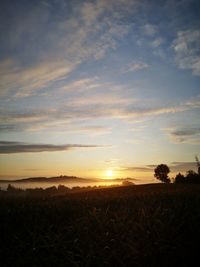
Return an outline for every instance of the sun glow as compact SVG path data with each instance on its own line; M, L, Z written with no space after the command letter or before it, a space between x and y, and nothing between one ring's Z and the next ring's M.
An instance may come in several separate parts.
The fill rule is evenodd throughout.
M108 178L112 178L113 176L113 170L110 169L106 171L106 177Z

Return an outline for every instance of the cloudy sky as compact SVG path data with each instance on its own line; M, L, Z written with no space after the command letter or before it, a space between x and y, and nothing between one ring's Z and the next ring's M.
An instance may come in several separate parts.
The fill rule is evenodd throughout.
M112 173L114 177L132 177L149 182L154 181L153 169L156 164L163 163L169 164L174 172L195 169L194 155L200 155L200 20L200 4L198 0L96 0L92 1L66 0L18 0L6 1L2 0L0 14L0 156L1 178L36 176L71 175L104 178Z

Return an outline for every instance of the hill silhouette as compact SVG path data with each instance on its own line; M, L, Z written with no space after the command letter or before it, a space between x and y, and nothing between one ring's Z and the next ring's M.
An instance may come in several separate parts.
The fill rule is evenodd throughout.
M20 179L11 180L5 179L7 180L0 180L0 183L41 183L58 183L60 184L68 182L73 182L71 181L83 183L94 182L109 182L107 181L117 182L128 181L133 182L137 180L138 179L132 178L120 178L108 179L90 178L85 178L73 176L60 175L62 176L50 177L32 177Z
M70 181L85 182L93 182L98 180L96 179L82 178L74 176L65 176L60 175L62 176L52 177L33 177L20 179L10 180L0 180L0 183L34 183L34 182L36 183L40 182L41 183L60 183Z

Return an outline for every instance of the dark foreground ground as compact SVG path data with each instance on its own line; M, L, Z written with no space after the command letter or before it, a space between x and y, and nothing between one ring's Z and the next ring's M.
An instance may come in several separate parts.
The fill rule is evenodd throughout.
M43 197L45 196L14 196L4 195L0 196L0 266L38 266L115 266L200 266L200 185L154 184L156 185L134 186L105 189L69 194L65 196Z

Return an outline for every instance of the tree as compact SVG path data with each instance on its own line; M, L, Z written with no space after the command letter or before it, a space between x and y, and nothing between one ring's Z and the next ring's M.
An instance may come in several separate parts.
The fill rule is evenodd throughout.
M200 177L197 173L192 170L188 170L190 171L187 171L186 178L187 183L200 183Z
M186 179L184 175L183 176L180 172L176 175L174 183L186 183Z
M15 187L10 184L8 184L7 191L10 192L11 192L15 191Z
M161 180L161 181L166 183L170 183L170 179L168 178L168 174L170 171L169 167L165 164L161 164L157 166L154 170L155 173L154 176L155 177L159 180Z

